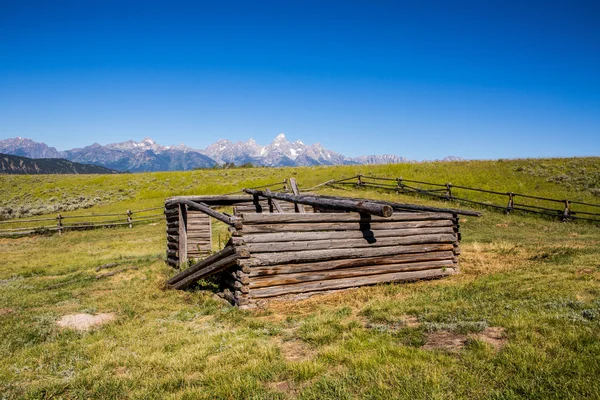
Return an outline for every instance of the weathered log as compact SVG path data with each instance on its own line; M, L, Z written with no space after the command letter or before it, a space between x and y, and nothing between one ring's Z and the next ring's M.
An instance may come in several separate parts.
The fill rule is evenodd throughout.
M457 239L453 232L452 234L416 235L401 237L388 237L373 239L337 239L289 242L259 243L249 243L247 246L252 254L297 251L303 251L327 249L366 248L383 247L414 244L441 243L453 243Z
M235 305L237 305L238 304L232 291L228 288L224 288L219 295L221 297L227 300L230 304Z
M356 200L341 198L323 198L318 196L300 195L295 195L275 192L271 192L249 189L243 189L247 193L264 197L287 201L314 206L321 206L348 211L370 214L385 217L390 217L393 213L393 209L391 206L375 202L364 200L356 201Z
M434 251L450 251L454 248L452 244L419 244L413 245L351 249L317 250L307 251L299 251L275 253L266 253L252 254L252 257L246 260L238 260L238 265L250 267L276 265L281 264L311 262L340 259L359 258L386 256L409 253L420 253Z
M179 236L179 228L177 227L172 227L174 228L168 227L167 230L167 234L170 235L175 235Z
M231 255L223 258L221 258L214 262L207 265L203 268L198 270L190 275L182 279L178 280L174 283L169 286L175 289L184 289L188 287L200 279L221 271L235 264L236 261L239 257L239 255L235 253Z
M238 217L231 217L219 212L212 209L206 204L189 200L184 198L179 198L176 202L180 204L186 204L190 209L201 211L212 217L225 223L229 225L235 226L238 221ZM176 200L169 200L167 203L168 205L170 201L174 201Z
M349 268L378 265L399 264L407 262L418 262L444 260L450 259L456 262L455 256L452 251L431 251L433 252L400 254L389 256L332 260L320 262L315 262L296 264L285 264L269 266L259 266L250 268L246 276L253 277L306 272L330 270L341 268Z
M168 284L172 284L187 277L208 265L221 259L236 253L235 252L235 246L227 246L221 251L202 260L178 274L171 278L167 282Z
M394 208L394 210L402 211L409 210L421 211L440 212L479 217L483 214L479 212L469 210L450 208L444 208L402 203L393 202L381 200L376 201L380 203L389 205ZM320 197L337 199L339 197L333 196L328 196L324 195ZM359 198L350 198L356 201L365 199Z
M226 286L232 289L237 290L238 290L246 295L249 291L249 287L246 285L235 279L232 279L232 277L227 275L222 275L221 278L221 283Z
M331 213L333 214L313 213L300 214L294 213L272 214L250 214L242 216L244 224L267 224L290 223L314 223L337 222L352 222L363 223L386 222L415 221L444 220L452 220L452 214L446 213L433 213L429 212L411 213L401 212L403 213L396 213L389 217L380 217L367 214L351 213Z
M248 285L250 281L250 276L249 278L248 274L243 273L239 270L235 270L232 268L229 269L224 271L223 270L222 274L230 279L236 280L240 282L241 284Z
M369 231L411 228L452 226L454 224L449 220L433 220L431 221L417 221L395 222L385 222L357 223L343 222L321 223L267 224L243 225L242 230L243 234L266 233L291 232L331 231L339 231L356 230Z
M387 274L374 275L363 277L355 277L303 283L276 286L254 289L249 292L249 298L265 298L287 294L346 288L392 282L434 278L450 275L455 273L454 268L441 268L439 269L430 269L419 271L396 272Z
M371 230L362 231L358 230L342 231L308 232L290 232L274 233L252 234L244 236L245 243L267 243L280 242L303 241L333 239L357 239L362 238L366 239L377 238L409 236L423 234L454 234L452 227L434 227L426 228L406 229L383 230L369 231Z
M429 269L450 268L454 268L454 262L451 260L443 260L411 263L395 264L390 264L375 266L364 266L360 268L338 269L327 271L299 273L268 276L255 278L250 281L249 286L252 289L272 286L276 286L306 282L320 281L353 277L358 277L407 271L417 271ZM238 286L243 286L240 282Z
M166 260L166 263L172 267L177 268L181 267L180 266L179 261L178 259L168 257Z

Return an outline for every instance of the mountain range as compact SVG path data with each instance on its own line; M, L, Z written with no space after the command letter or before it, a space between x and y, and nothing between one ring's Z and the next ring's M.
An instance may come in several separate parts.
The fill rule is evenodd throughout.
M20 137L0 140L0 153L32 158L63 158L70 161L85 164L92 164L120 171L140 172L147 171L189 170L197 168L208 168L227 163L238 165L250 163L256 166L304 166L354 164L382 164L416 162L406 158L388 154L363 156L351 158L327 149L319 143L307 145L301 141L289 142L283 133L277 136L272 143L262 146L252 139L245 142L234 142L222 139L201 150L188 147L183 144L172 146L163 146L147 137L140 142L129 141L104 145L96 143L86 147L60 151L43 143ZM455 157L446 157L443 161L457 161L462 159Z

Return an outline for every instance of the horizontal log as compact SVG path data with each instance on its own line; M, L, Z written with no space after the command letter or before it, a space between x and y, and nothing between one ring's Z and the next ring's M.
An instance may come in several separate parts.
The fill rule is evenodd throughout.
M247 246L252 254L297 251L319 250L326 249L345 249L350 248L354 249L405 245L416 244L439 243L453 243L457 239L453 232L452 234L415 235L403 237L388 237L373 239L342 239L286 242L262 243L248 243Z
M356 277L337 279L333 279L324 281L310 282L276 286L254 289L250 290L249 295L250 298L267 298L287 294L329 290L347 288L393 282L435 278L446 276L456 273L453 268L440 268L438 269L430 269L419 271L415 271L397 272L386 274L373 275L364 277Z
M179 228L177 227L167 227L167 229L166 231L168 235L173 235L173 236L177 235L178 237L179 233Z
M196 202L202 202L212 206L224 206L226 205L241 204L249 202L252 202L253 198L249 195L198 195L196 196L176 196L168 198L166 201L170 203L181 199L190 200Z
M391 256L345 259L297 264L285 264L261 267L261 266L249 268L248 276L253 277L306 272L322 271L343 268L350 268L376 265L399 264L406 262L414 262L433 261L449 259L454 259L454 255L452 251L433 251L435 252L417 253L399 254Z
M172 267L179 268L179 260L175 258L170 258L169 256L166 260L166 263Z
M298 251L275 253L266 253L252 254L252 257L246 260L239 260L238 265L249 267L310 262L343 259L376 257L412 253L421 253L433 251L450 251L454 248L452 244L418 244L416 245L411 245L350 249L318 250L306 251Z
M236 261L239 257L239 255L234 253L234 254L221 258L214 262L210 263L204 267L189 275L182 279L178 280L174 283L169 286L175 289L184 289L188 287L200 279L221 271L233 265L235 265Z
M229 279L240 281L239 282L244 285L248 285L250 281L250 277L246 274L238 270L233 270L233 268L230 268L226 270L221 273Z
M167 250L166 252L168 257L178 257L179 253L178 251L174 250Z
M356 200L344 198L324 198L319 196L305 195L296 195L276 192L264 191L249 189L244 189L245 192L254 195L288 201L294 203L304 204L312 206L321 206L330 208L369 214L385 217L390 217L393 213L393 208L388 205L366 200Z
M417 221L395 222L383 222L359 223L306 223L284 224L267 224L243 225L242 230L242 234L267 233L290 232L332 231L359 230L383 230L411 228L452 226L453 222L449 220L434 220L430 221Z
M454 261L450 259L444 260L421 262L396 264L392 264L373 266L365 266L358 268L338 269L326 271L288 274L269 276L251 279L249 285L251 289L292 284L304 282L310 282L353 277L358 277L407 271L417 271L429 269L450 268L454 268Z
M461 209L447 208L443 208L411 204L392 202L382 200L378 200L378 202L389 205L393 207L395 211L402 211L411 210L420 211L441 212L478 217L482 215L480 214L482 213L474 211ZM335 196L321 196L329 199L329 197L336 198ZM361 200L361 198L351 198L357 200Z
M246 294L250 291L248 286L243 284L239 281L227 275L222 275L221 278L221 284L233 290L238 290L243 293Z
M303 241L315 240L338 239L358 239L362 238L367 239L376 238L409 236L423 234L454 234L453 227L424 227L426 228L403 229L381 230L372 231L368 230L364 231L357 230L341 231L309 232L293 232L271 233L257 234L247 235L243 237L245 243L267 243L280 242Z
M294 223L327 222L379 222L412 221L435 220L453 219L453 215L448 213L413 212L411 213L404 212L395 214L389 217L380 217L367 214L351 213L308 213L302 214L298 213L250 214L242 216L244 224L255 224Z
M173 250L178 250L179 248L179 247L178 243L174 242L168 242L167 244L167 248Z

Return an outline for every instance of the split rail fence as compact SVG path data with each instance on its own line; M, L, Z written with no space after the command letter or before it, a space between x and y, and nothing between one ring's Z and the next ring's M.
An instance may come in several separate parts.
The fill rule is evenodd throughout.
M557 199L512 192L475 188L449 183L436 183L398 178L379 177L375 176L358 175L342 179L328 181L316 187L329 186L334 187L338 185L365 188L382 189L398 193L421 195L441 200L454 201L461 203L473 204L509 213L516 211L538 214L560 219L564 221L573 220L583 220L595 222L600 222L600 204L596 204L566 199ZM480 201L469 199L464 195L469 192L485 193L490 200Z
M106 228L120 226L128 226L132 228L134 224L146 223L164 219L163 207L155 207L139 210L127 210L121 213L69 215L58 214L56 217L49 217L0 221L0 236L15 236L56 232L60 234L68 230L85 230L97 228ZM3 225L13 226L17 225L17 227L1 229Z

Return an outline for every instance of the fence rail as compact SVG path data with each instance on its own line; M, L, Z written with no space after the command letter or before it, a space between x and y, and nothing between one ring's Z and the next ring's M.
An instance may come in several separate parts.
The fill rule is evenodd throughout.
M134 224L146 223L159 220L164 218L164 213L149 213L153 211L163 210L163 206L138 210L127 210L122 213L92 214L72 215L63 215L59 213L56 217L38 218L10 220L0 221L0 227L3 225L26 225L41 222L46 224L35 224L30 226L0 229L0 237L26 235L38 233L53 232L57 232L61 235L64 231L71 230L84 230L103 227L128 226L132 228ZM107 218L108 216L112 219L99 221L95 218ZM48 221L54 221L56 222L49 226ZM77 220L85 220L78 223ZM63 222L67 219L67 223Z
M600 222L600 204L596 204L565 199L550 198L521 193L475 188L447 183L437 183L406 179L359 175L351 177L328 181L314 187L320 187L325 185L335 187L336 185L380 189L401 193L422 195L438 199L472 204L503 211L507 214L516 211L538 214L560 219L564 221L577 219L596 222ZM493 196L495 201L480 201L459 196L459 192L478 192ZM499 204L499 197L503 197L506 205ZM525 200L535 200L538 204L528 204ZM581 206L585 209L574 210L574 205ZM560 204L559 208L550 206ZM597 207L599 212L593 212Z

